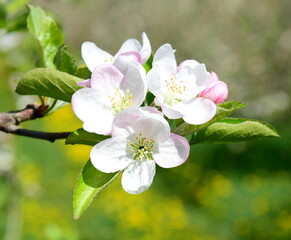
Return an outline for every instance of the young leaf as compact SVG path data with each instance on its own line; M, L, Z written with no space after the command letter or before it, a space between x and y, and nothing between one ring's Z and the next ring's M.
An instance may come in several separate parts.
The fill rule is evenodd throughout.
M152 66L153 56L153 54L151 54L149 59L148 59L146 63L143 64L144 69L145 67L145 69L147 73L150 69L151 71Z
M76 75L77 71L77 67L76 62L72 55L68 52L65 46L63 46L59 48L54 60L54 63L59 71L66 72L72 75Z
M55 68L54 59L58 50L58 48L64 44L64 38L62 33L54 20L43 11L40 7L35 7L29 4L29 8L30 12L27 21L27 26L29 30L38 41L41 47L42 52L41 53L43 57L44 66L48 68Z
M195 143L221 143L234 142L247 141L260 138L279 137L278 133L276 131L270 124L256 120L235 118L225 118L207 127L200 131L196 134Z
M107 138L109 137L107 136L99 135L95 133L91 133L84 130L85 129L79 128L81 129L78 129L69 135L65 142L67 144L80 144L93 146Z
M34 69L26 73L22 79L18 83L16 90L17 93L23 95L37 95L50 97L68 102L72 101L71 100L71 96L80 88L76 83L83 80L79 78L57 70L51 69L37 68L39 69Z
M96 169L92 164L90 160L89 160L84 167L77 181L74 192L73 201L73 213L74 219L78 219L84 212L90 204L95 196L103 189L114 180L115 180L119 172L115 173L104 173Z
M246 106L246 104L236 101L232 100L232 101L225 102L217 105L217 111L215 116L208 122L204 124L200 125L192 125L184 122L182 123L178 121L176 121L176 125L179 124L174 130L173 132L179 135L185 136L199 131L200 130L223 118L240 109Z

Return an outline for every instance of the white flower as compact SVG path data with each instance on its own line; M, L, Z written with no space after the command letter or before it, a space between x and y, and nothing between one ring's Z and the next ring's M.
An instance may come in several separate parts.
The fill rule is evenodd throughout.
M83 127L86 131L106 135L110 134L114 117L121 111L129 107L139 107L142 103L144 101L147 89L146 84L146 74L144 68L139 64L133 61L129 66L125 74L121 73L113 64L106 64L98 65L93 72L90 83L90 88L83 88L75 92L72 97L72 104L73 110L77 117L84 122Z
M117 53L113 56L105 51L97 47L94 43L90 42L83 42L81 49L82 57L86 64L89 70L92 72L94 71L95 67L101 64L108 63L113 64L122 72L126 71L129 62L134 61L139 62L137 63L143 64L149 59L151 52L151 46L146 34L144 32L142 35L142 46L139 41L135 39L129 39L125 41Z
M189 155L189 143L185 138L175 134L170 133L170 128L167 121L163 117L161 113L156 108L148 107L140 108L129 108L119 113L113 121L112 137L101 142L94 146L90 155L93 166L103 172L109 173L124 170L122 177L122 186L128 193L135 194L141 193L149 188L152 183L155 173L156 164L164 168L169 168L178 166L185 162Z
M198 125L207 122L212 119L216 112L216 106L214 102L208 99L198 97L200 92L201 92L208 86L211 79L209 73L207 72L204 64L200 64L194 60L189 60L182 62L177 68L177 65L173 50L170 44L165 44L156 51L153 61L152 67L147 76L149 89L155 96L155 103L161 107L163 112L168 118L173 119L183 118L184 121L190 124Z

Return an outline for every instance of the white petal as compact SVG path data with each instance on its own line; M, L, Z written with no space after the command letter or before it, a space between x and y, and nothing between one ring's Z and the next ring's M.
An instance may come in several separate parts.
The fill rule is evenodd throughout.
M128 53L123 53L117 56L113 64L115 66L124 74L125 74L128 69L129 65L133 62L141 62L141 57L139 53L135 52L126 52Z
M138 108L128 108L120 112L115 118L113 122L112 129L112 136L115 137L128 138L131 134L135 133L134 132L133 126L137 120L143 117L152 118L157 120L161 122L165 125L168 125L167 121L164 118L161 112L159 112L156 108L152 107L142 107Z
M157 117L147 116L143 116L136 120L132 126L134 133L131 137L133 138L132 141L134 141L134 138L139 136L140 132L144 138L145 136L148 140L152 139L156 141L154 142L160 142L164 141L168 139L170 135L170 128L168 123L165 119L161 121L160 117L156 118Z
M114 116L112 112L110 103L105 101L107 97L100 94L97 90L90 88L84 88L75 92L72 97L72 107L74 112L78 118L84 122L83 128L87 131L106 135L111 132L112 124Z
M108 96L112 96L115 92L117 88L119 88L124 76L116 67L111 64L103 64L98 66L97 66L93 72L91 78L91 87L97 89L102 92L104 92L108 94Z
M154 151L153 157L156 163L160 166L164 168L169 168L178 166L182 164L188 159L190 148L188 141L185 138L175 134L171 134L169 139L167 141L159 143L157 147L157 151Z
M149 58L151 54L151 46L148 38L146 34L147 33L142 33L142 47L140 51L141 59L141 64L144 64Z
M147 81L148 87L150 92L155 96L156 96L162 103L164 98L163 96L161 80L162 80L158 67L154 67L156 68L152 68L147 74Z
M139 41L135 39L131 38L131 39L126 40L121 47L115 56L117 57L120 54L128 52L135 52L139 53L141 49L141 45Z
M152 184L155 173L155 163L153 160L145 161L141 161L135 160L125 169L123 174L122 177L122 185L125 191L132 194L138 194L147 190L150 186Z
M199 64L194 67L189 69L192 69L194 76L195 74L195 79L193 79L195 82L197 89L199 89L201 93L209 84L211 81L211 76L209 72L207 72L205 65L206 64Z
M187 102L182 103L185 104L185 109L187 109L187 112L183 118L185 122L190 123L188 124L198 125L206 123L214 117L216 113L216 107L215 103L210 100L202 98L195 98Z
M135 62L132 62L128 68L128 69L124 77L124 83L122 86L123 91L125 91L129 89L131 94L133 94L132 103L133 101L133 107L139 107L143 102L145 98L147 90L146 81L146 73L144 68L139 64Z
M194 67L200 63L195 60L186 60L182 62L181 62L177 69L177 71L179 71L183 68L187 66L190 67Z
M157 50L154 56L153 63L152 62L153 68L156 67L158 67L159 68L160 76L163 80L166 79L170 78L176 74L177 70L177 65L174 53L174 51L171 46L170 44L164 44Z
M90 42L85 42L82 44L81 51L82 57L86 64L88 68L92 73L93 71L97 65L104 63L105 63L106 60L110 60L112 57L112 55L111 55L105 51L104 51L97 47L94 43Z
M163 113L170 119L177 119L182 118L185 114L186 110L185 109L185 105L181 104L182 103L175 104L171 106L166 104L161 103L158 99L155 99L155 103L160 106L161 106Z
M127 154L127 141L124 139L113 138L109 138L95 145L91 151L90 155L91 161L94 167L103 172L107 173L116 172L125 168L133 161Z

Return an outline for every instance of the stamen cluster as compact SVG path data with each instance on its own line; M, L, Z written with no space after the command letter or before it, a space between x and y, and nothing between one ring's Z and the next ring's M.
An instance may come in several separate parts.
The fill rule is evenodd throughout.
M135 142L133 144L133 142L129 140L128 142L128 146L130 146L133 153L133 158L136 160L153 160L153 153L152 149L155 142L155 140L151 139L149 140L145 137L143 137L142 133L139 133L138 137L135 138Z

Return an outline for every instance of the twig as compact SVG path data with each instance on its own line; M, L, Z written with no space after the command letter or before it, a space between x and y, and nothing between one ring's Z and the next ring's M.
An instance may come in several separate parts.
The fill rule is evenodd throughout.
M30 130L22 128L18 126L21 122L38 118L41 118L46 111L48 107L47 105L43 105L29 104L23 109L18 111L14 111L2 113L0 113L0 131L17 135L25 136L33 138L41 139L51 141L49 142L54 142L55 140L67 138L71 132L46 132Z

